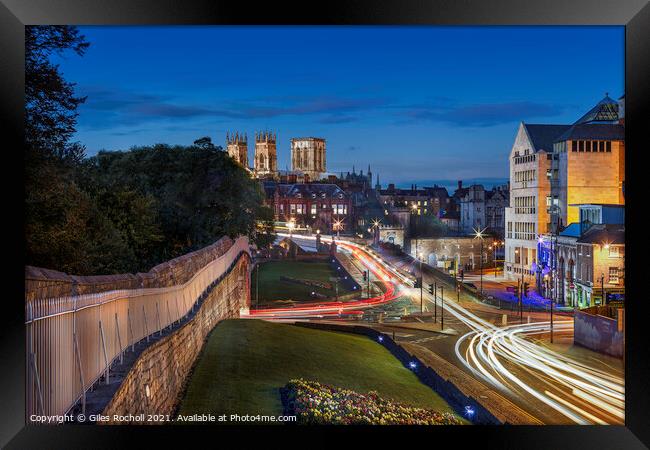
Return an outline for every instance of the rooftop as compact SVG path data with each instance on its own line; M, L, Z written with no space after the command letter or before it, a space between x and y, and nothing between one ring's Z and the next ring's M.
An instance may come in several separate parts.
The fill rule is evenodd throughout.
M553 144L556 140L556 138L566 132L570 127L570 125L561 125L527 124L523 123L524 127L533 146L535 152L543 150L547 152L551 152L553 148Z
M607 243L605 244L624 245L625 243L625 225L609 224L596 224L587 230L577 241L579 243L596 243L600 244Z
M569 140L593 139L594 140L625 140L625 130L624 126L620 124L604 123L580 123L572 126L562 134L555 139L555 142L559 142Z
M619 119L619 103L615 100L609 97L607 93L606 93L604 98L573 124L575 125L579 124L598 123L616 123Z

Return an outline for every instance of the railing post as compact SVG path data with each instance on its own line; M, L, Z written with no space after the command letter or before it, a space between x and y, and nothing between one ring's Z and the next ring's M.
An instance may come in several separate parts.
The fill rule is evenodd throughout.
M168 318L169 322L168 328L171 329L173 322L171 318L171 315L169 305L169 301L167 300L166 302L168 314Z
M131 352L132 350L133 352L134 348L135 339L133 331L132 322L130 312L130 308L127 308L127 322L128 326L127 337L127 342L128 340L128 331L130 331L131 335L131 340L129 341L131 344Z
M26 360L26 371L27 375L26 384L26 394L27 406L25 411L26 417L26 423L27 423L32 412L33 394L33 387L34 383L33 379L31 362L28 357ZM26 313L29 324L26 328L26 347L29 355L32 351L33 347L33 336L32 338L33 331L33 307L31 301L27 303L27 311Z
M124 362L123 361L123 351L122 347L120 331L119 326L119 322L117 313L115 313L115 318L116 332L118 343L118 344L120 351L120 363Z
M73 334L74 346L76 358L77 363L79 367L80 378L82 393L82 413L85 414L86 398L86 392L84 379L82 366L80 353L77 339L76 328Z
M161 336L162 329L160 319L159 305L157 301L156 303L156 312L157 324L158 328L159 336Z
M143 326L147 342L149 342L149 338L148 327L146 316L146 311L144 305L142 306L143 312Z
M32 369L34 376L35 383L37 388L40 411L41 415L45 415L43 395L40 382L40 378L38 373L36 359L36 354L30 351L30 357L32 365Z
M105 342L105 338L102 325L101 318L99 321L99 329L100 335L103 351L105 363L105 380L106 384L109 384L109 368L106 347Z

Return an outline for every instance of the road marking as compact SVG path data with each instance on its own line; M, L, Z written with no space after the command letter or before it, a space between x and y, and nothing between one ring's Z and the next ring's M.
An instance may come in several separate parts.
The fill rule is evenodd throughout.
M413 343L417 344L431 341L441 339L448 337L447 335L441 334L442 335L438 335L420 339L412 341L411 343Z

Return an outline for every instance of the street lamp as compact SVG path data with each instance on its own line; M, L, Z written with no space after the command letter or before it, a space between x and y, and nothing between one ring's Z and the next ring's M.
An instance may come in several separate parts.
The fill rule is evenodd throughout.
M483 293L482 289L483 277L482 265L483 263L483 244L484 236L483 232L484 232L486 228L482 229L482 231L479 227L479 229L472 229L475 233L474 239L480 239L481 246L480 247L480 295L482 299Z
M337 232L337 238L339 238L340 234L340 230L343 226L343 220L339 219L336 219L334 223L334 228Z
M372 228L374 232L373 235L373 245L378 244L379 240L379 228L381 221L381 219L376 218L372 220L372 224L371 228Z
M289 227L290 235L290 239L292 236L292 232L295 227L295 219L293 218L291 218L287 224L288 229Z

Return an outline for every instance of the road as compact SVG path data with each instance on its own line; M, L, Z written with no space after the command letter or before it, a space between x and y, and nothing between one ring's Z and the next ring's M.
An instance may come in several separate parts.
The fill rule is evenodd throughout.
M624 424L624 383L622 363L618 360L571 346L573 321L567 315L557 316L554 325L554 344L547 343L550 327L547 313L528 313L522 322L516 312L499 310L479 303L467 294L460 295L425 266L423 271L424 285L435 282L444 288L444 306L445 328L456 330L456 334L444 334L427 331L399 329L396 335L398 341L403 340L423 345L476 378L495 388L518 405L547 424ZM304 304L299 307L250 312L250 317L269 319L309 318L316 319L354 315L410 295L419 306L420 289L413 289L412 279L404 275L398 268L410 263L402 257L380 254L351 242L336 239L340 250L349 253L385 284L385 294L373 298L344 303L330 302L315 304ZM435 303L439 321L443 302L439 291L435 298L425 290L423 294L427 310L433 311ZM396 329L387 323L376 327L387 331ZM308 236L293 237L306 243L314 238Z

